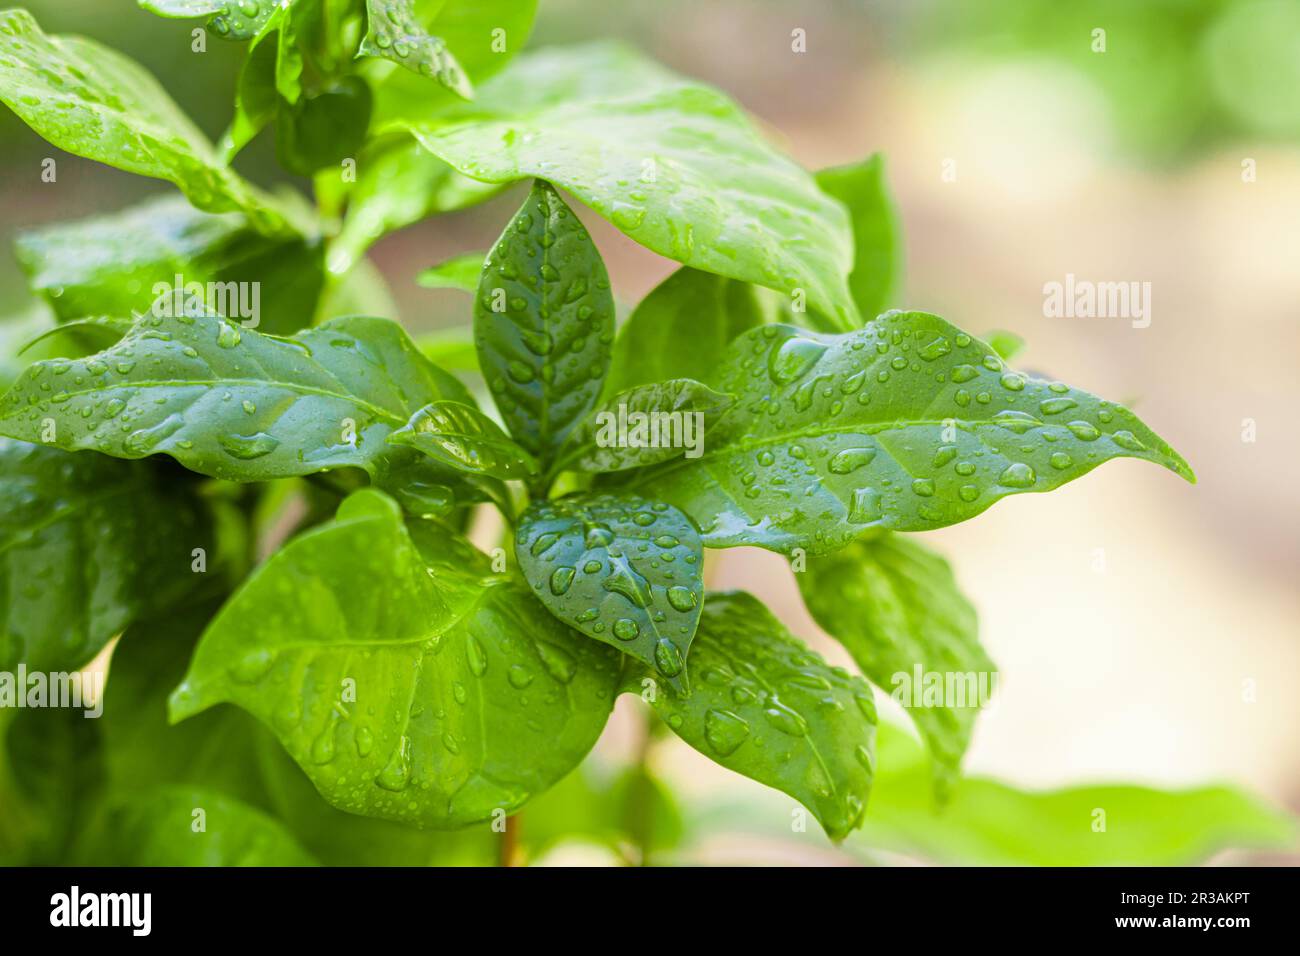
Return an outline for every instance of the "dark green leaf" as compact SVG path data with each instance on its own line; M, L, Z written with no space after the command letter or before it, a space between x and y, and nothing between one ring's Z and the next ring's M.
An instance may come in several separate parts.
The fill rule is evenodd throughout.
M1032 379L1008 369L990 348L931 314L890 311L854 334L826 335L786 325L766 325L737 339L709 385L737 397L737 405L712 434L702 457L676 460L648 471L635 485L641 493L675 504L700 524L707 547L755 545L787 553L796 547L819 553L842 547L867 529L928 530L972 518L1006 495L1052 490L1113 458L1132 457L1154 462L1194 481L1187 463L1128 409L1059 383Z
M614 348L610 374L605 386L606 396L636 386L677 378L708 380L723 357L728 344L741 333L776 317L767 292L753 285L684 267L674 272L641 301L619 331Z
M698 531L684 515L665 504L631 496L579 495L557 500L534 502L519 520L515 544L519 565L547 608L565 623L653 667L676 691L687 692L685 663L700 616L703 591L701 546Z
M7 55L0 59L0 99L47 141L66 151L137 174L171 181L198 207L211 212L244 211L259 232L277 233L286 230L283 218L255 189L222 163L211 144L173 102L158 82L137 63L91 40L75 36L54 37L44 34L26 10L0 11L0 47Z
M235 115L219 146L222 157L228 164L274 117L278 99L276 87L276 78L280 51L279 36L285 17L285 9L277 3L271 7L272 13L252 39L237 81L235 100Z
M201 285L210 307L266 332L287 333L310 325L323 282L322 252L317 241L296 237L265 238L257 233L242 214L215 215L201 212L174 195L143 202L117 213L25 232L16 240L16 255L33 289L45 297L62 321L100 315L124 317L150 312L164 287L169 291L177 281Z
M562 467L593 472L609 472L651 465L681 456L698 457L703 451L707 431L713 428L734 403L733 396L721 394L692 379L674 379L655 383L635 386L604 401L572 436L569 447L560 455Z
M884 162L879 153L862 162L822 170L815 175L821 189L841 202L848 210L853 233L854 259L849 285L859 312L865 318L875 317L890 306L902 273L902 245L897 215L884 182Z
M491 574L487 560L467 543L425 521L405 526L393 501L367 489L346 500L335 521L294 538L255 573L214 620L198 647L188 677L172 697L172 719L182 719L223 701L236 703L266 723L328 801L344 811L444 829L486 820L498 809L509 813L568 773L592 747L606 721L619 677L617 655L560 625L509 576Z
M371 105L371 90L361 78L353 76L344 78L332 87L317 94L301 96L294 105L281 100L277 121L277 156L281 165L291 172L307 177L328 167L337 167L344 159L355 156L365 140L370 121Z
M368 15L368 31L362 42L360 53L366 56L385 57L418 74L435 79L446 88L466 99L473 98L473 85L444 39L430 34L420 25L415 12L415 0L366 0Z
M472 406L452 401L434 402L417 411L408 424L389 435L388 441L395 444L409 445L447 466L470 473L486 475L504 480L525 480L537 474L537 463L529 454L513 442L496 423Z
M907 708L935 759L936 783L945 794L957 773L979 711L984 702L979 691L991 689L996 669L979 643L976 612L960 591L947 561L905 536L886 533L862 539L831 555L809 559L805 572L795 575L809 611L820 626L845 646L865 675ZM960 699L929 695L925 681L934 675L942 688L951 687Z
M862 680L827 664L788 632L757 599L743 592L709 593L691 658L696 685L690 698L654 692L637 673L629 675L624 689L653 697L651 704L674 732L694 748L729 769L787 793L810 809L832 839L840 840L862 823L873 776L873 741L877 717L870 687Z
M208 559L207 574L215 573L212 535L206 511L182 484L166 480L148 464L121 462L91 454L75 454L0 438L0 671L11 671L21 662L34 671L71 671L81 667L132 620L163 609L197 587L204 575L193 571L194 549L203 549Z
M505 72L482 86L474 104L404 122L424 146L466 175L487 182L505 183L533 176L548 179L600 213L637 242L696 269L768 286L807 304L811 318L832 329L854 328L859 321L845 280L852 265L852 240L844 207L820 191L809 174L765 143L735 104L715 90L685 81L618 46L601 45L563 50L549 50L520 58Z
M79 864L90 865L165 867L196 866L313 866L317 863L296 841L281 823L247 804L209 788L177 786L141 793L115 801L83 850Z
M390 447L384 439L426 403L447 398L473 404L462 384L424 359L396 322L362 317L341 318L285 339L263 335L209 315L144 318L118 345L87 359L46 361L31 367L8 394L0 433L38 441L54 422L53 444L70 450L88 449L127 459L165 453L198 473L236 481L254 481L303 475L345 466L362 467L380 479L416 453Z
M437 289L456 289L472 293L477 291L486 255L481 252L470 252L443 262L420 273L417 279L418 284L424 288Z
M481 368L514 439L546 463L598 400L607 369L614 328L614 309L606 268L586 229L549 184L539 180L486 259L475 304L475 336Z

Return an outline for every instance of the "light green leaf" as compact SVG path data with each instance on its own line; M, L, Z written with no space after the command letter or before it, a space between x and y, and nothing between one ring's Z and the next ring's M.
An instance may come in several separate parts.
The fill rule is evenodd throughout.
M866 677L905 706L934 756L936 784L944 795L954 781L981 705L980 690L991 688L996 669L979 643L976 612L960 591L946 560L905 536L887 533L861 539L834 554L809 559L805 572L795 575L806 605L819 626L845 646ZM926 692L931 675L938 676L941 688L951 687L960 698L930 697Z
M685 81L618 46L600 45L564 50L550 50L519 58L509 69L480 88L475 104L400 120L426 148L469 177L500 184L534 176L560 185L649 249L697 269L767 286L795 298L802 289L812 316L830 329L852 329L859 321L845 281L852 264L852 241L845 209L819 190L809 174L768 145L732 101L713 89ZM380 109L380 117L391 120L391 110Z
M207 26L217 36L231 40L246 40L256 37L270 19L278 14L286 0L200 0L139 0L139 4L143 9L168 18L188 18L212 16Z
M200 585L204 575L193 572L194 548L211 555L214 543L207 513L183 484L165 480L147 464L122 462L91 454L73 454L0 438L0 671L13 671L20 662L33 671L73 671L84 665L114 636L137 617L161 611Z
M225 700L240 705L268 725L329 803L346 811L427 827L450 828L489 819L497 808L510 813L568 773L592 747L607 719L619 677L617 655L560 625L509 576L492 574L487 559L466 542L426 521L404 526L394 501L365 489L346 500L334 521L294 538L262 566L219 613L200 643L186 680L172 697L172 718L183 719Z
M477 291L486 254L481 252L471 252L452 258L425 270L418 275L417 282L422 287L432 289L456 289L472 293Z
M388 445L384 439L427 403L444 399L474 403L464 386L421 356L399 325L388 320L359 317L337 319L286 339L260 334L207 314L143 318L118 344L90 358L38 362L10 389L0 417L0 433L32 441L46 437L46 421L54 423L53 444L69 450L87 449L126 459L165 453L198 473L235 481L256 481L304 475L345 466L363 467L378 480L420 455Z
M446 88L466 99L473 98L473 85L444 40L427 32L418 22L415 12L415 0L366 0L368 16L368 31L361 44L360 55L387 58L418 74L435 79Z
M223 164L212 146L148 72L128 58L89 39L75 36L47 36L25 10L0 11L0 34L6 56L0 59L0 99L34 130L58 148L140 175L174 182L196 207L211 212L244 211L258 232L277 233L287 229L284 219L255 189Z
M734 404L734 398L714 391L701 383L690 379L673 379L652 384L634 386L604 401L572 436L556 467L594 472L609 472L652 465L684 455L697 457L703 450L707 434Z
M128 316L150 312L164 285L169 291L177 281L201 285L211 307L233 319L250 318L262 331L286 333L309 325L324 279L319 243L296 237L265 238L256 232L242 213L215 215L196 210L178 196L166 196L145 201L114 214L45 227L19 234L15 253L32 289L44 296L62 321L89 316Z
M606 268L586 229L549 184L539 180L485 260L475 304L475 337L480 367L514 439L546 464L598 399L608 366L614 327L614 307Z
M683 514L664 504L632 496L576 495L552 501L535 501L519 519L514 547L521 569L543 603L560 621L651 666L676 692L687 693L685 663L700 616L703 595L702 550L697 530Z
M690 660L697 678L691 697L654 693L651 705L681 739L723 766L790 795L811 810L831 838L839 841L862 823L874 771L873 748L876 714L871 688L862 680L826 663L791 634L756 598L744 592L709 593ZM634 672L625 682L626 691L646 695L642 677Z
M1162 866L1195 864L1226 848L1295 848L1298 830L1289 816L1254 797L1222 785L1170 791L1135 785L1088 785L1032 792L981 776L962 779L948 804L937 813L929 799L930 777L922 748L906 731L885 724L880 732L879 773L863 832L852 840L853 847L868 852L871 847L885 847L945 863L981 866ZM1106 810L1106 832L1094 830L1095 811Z
M416 412L409 423L388 436L389 443L411 446L442 464L468 473L485 475L504 480L525 480L537 474L538 468L535 459L511 440L494 421L472 406L453 401L433 402Z
M149 793L137 793L113 803L78 862L85 865L168 867L223 867L314 866L317 862L302 848L282 824L257 809L212 789L197 787L165 787ZM195 828L195 810L203 810L203 828Z
M472 327L467 325L445 329L419 336L416 340L417 346L428 359L439 367L455 373L472 373L477 376L479 370L477 353L474 341Z
M1001 330L994 330L985 338L992 349L1003 359L1009 361L1023 349L1025 341L1022 337L1012 332Z
M972 518L1006 495L1052 490L1113 458L1130 457L1155 462L1194 482L1188 464L1129 410L1058 382L1041 381L1009 370L989 347L927 312L889 312L857 332L830 336L785 325L766 325L737 338L709 385L737 397L737 405L714 431L701 458L677 460L648 470L634 485L639 492L679 506L701 526L706 547L754 545L786 553L797 546L814 553L836 550L871 528L909 531L928 530Z
M729 343L744 331L776 318L768 292L750 284L683 267L674 272L642 300L620 329L614 346L611 370L605 386L606 396L636 386L680 377L706 381L721 360Z
M358 163L357 181L348 198L348 209L340 233L330 244L328 261L331 272L341 274L347 272L372 244L384 235L419 221L432 214L455 211L477 204L499 193L503 186L478 182L464 176L405 136L386 138L367 146Z
M874 317L890 306L902 274L902 243L897 215L884 182L884 163L880 154L875 154L863 162L821 170L815 176L821 189L844 204L849 213L854 241L854 259L849 284L854 300L861 315L866 318Z

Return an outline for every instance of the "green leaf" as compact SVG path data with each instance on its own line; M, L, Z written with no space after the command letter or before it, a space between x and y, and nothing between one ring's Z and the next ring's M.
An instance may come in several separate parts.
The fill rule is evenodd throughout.
M471 252L452 258L425 270L418 275L417 282L421 287L432 289L458 289L472 294L477 291L486 255L481 252Z
M1133 785L1088 785L1032 792L981 776L962 779L944 810L936 813L928 797L931 780L921 746L903 730L884 724L880 732L879 773L864 831L852 842L863 849L887 847L945 863L981 866L1146 866L1195 864L1226 848L1294 849L1298 833L1293 818L1232 787L1215 785L1171 791ZM1105 810L1106 831L1094 830L1095 810Z
M452 401L434 402L417 411L408 424L389 435L388 442L411 446L443 464L461 471L489 476L504 480L526 480L539 472L535 459L512 441L496 423L472 406Z
M236 84L235 113L230 127L219 144L219 152L227 165L274 117L278 100L276 85L280 53L281 29L285 21L285 9L277 3L271 6L272 12L251 41Z
M329 268L335 274L344 274L361 258L370 245L386 234L417 222L432 214L456 211L479 203L499 193L503 186L478 182L462 175L404 135L384 138L367 146L358 162L357 181L349 196L347 214L340 232L330 245Z
M0 11L0 34L6 56L0 59L0 99L35 131L60 149L137 174L175 183L196 207L212 212L244 211L258 232L277 233L287 230L284 219L255 189L223 164L212 146L148 72L128 58L89 39L73 36L47 36L25 10Z
M709 385L737 397L737 405L714 431L701 458L679 459L647 471L634 485L640 493L672 503L697 520L707 547L754 545L786 553L797 547L813 553L835 550L872 528L908 531L928 530L972 518L1006 495L1052 490L1112 458L1131 457L1155 462L1194 482L1188 464L1129 410L1060 383L1032 379L1008 369L990 348L930 313L890 311L854 334L826 335L786 325L766 325L737 338Z
M18 354L22 355L44 342L60 338L71 339L77 348L85 347L85 351L94 352L110 347L130 331L133 324L132 320L107 317L101 317L77 319L64 322L46 329L28 341L18 350Z
M501 834L485 824L454 830L423 830L387 820L360 816L334 808L322 798L308 778L270 733L258 727L257 750L261 760L260 774L270 795L271 808L309 853L328 866L493 866L499 858Z
M993 330L986 338L990 347L1003 359L1009 361L1023 349L1025 341L1022 337L1012 332L1001 330Z
M764 291L750 284L683 267L674 272L642 300L620 329L614 347L610 374L605 386L606 396L634 386L681 378L707 381L722 358L729 343L740 334L773 318Z
M17 709L10 706L0 710L0 804L5 808L0 817L0 866L39 866L66 865L76 839L103 793L104 771L99 721L88 719L83 709L67 708Z
M444 41L465 73L474 84L479 84L502 70L525 46L537 12L538 0L446 0L429 23L430 29ZM401 68L390 60L371 60L367 72L376 82L377 116L425 117L462 102L457 95L443 87L431 84L426 76Z
M492 575L486 557L456 536L425 521L405 526L394 502L377 492L365 489L346 500L334 521L294 538L262 566L220 612L201 641L186 679L172 697L172 718L183 719L222 701L234 702L268 724L328 802L342 810L426 827L449 828L486 820L498 809L511 812L569 772L594 744L608 716L619 678L617 655L561 626L507 575Z
M424 405L444 398L473 404L465 387L422 357L399 325L388 320L359 317L340 318L285 339L261 334L210 315L144 318L115 346L87 359L45 361L32 366L9 392L0 421L0 433L33 441L47 436L47 421L54 424L53 444L71 450L88 449L126 459L166 453L195 472L234 481L257 481L305 475L346 465L364 468L378 479L419 455L387 445L385 439Z
M830 329L854 328L859 322L845 279L852 265L852 240L844 207L820 191L811 176L764 141L735 104L715 90L685 81L616 45L594 46L529 54L480 88L476 102L429 116L420 113L392 122L407 128L429 150L469 177L498 184L538 176L564 188L644 246L693 268L767 286L793 297L803 291L813 317ZM380 111L384 120L392 120L392 109Z
M354 156L365 141L371 114L371 92L365 82L357 76L345 77L328 89L316 94L304 95L294 104L280 100L276 131L277 157L281 165L291 172L307 177L326 168L337 167L346 159Z
M471 326L466 325L445 329L419 336L416 342L421 351L428 359L439 367L452 372L478 374L478 360Z
M228 867L313 866L317 863L296 841L282 824L251 806L207 787L168 787L117 801L108 810L106 819L96 830L79 861L82 865L169 867L192 866Z
M653 692L651 702L655 710L681 739L723 766L790 795L810 809L831 838L839 841L862 823L873 776L873 743L876 715L871 689L863 680L826 663L791 634L755 597L743 592L709 593L690 662L698 678L690 698ZM645 695L651 691L637 673L625 681L625 690Z
M443 38L429 34L420 24L415 13L415 0L366 0L368 16L368 31L361 44L360 55L387 58L415 73L434 78L447 89L466 99L474 97L472 83Z
M702 551L698 531L684 515L665 504L631 496L577 495L553 501L535 501L521 517L517 528L515 546L520 567L543 603L561 621L653 667L677 692L687 693L686 660L700 616L703 592Z
M475 305L475 336L481 368L504 419L516 441L546 463L587 414L599 396L608 366L614 330L614 307L606 268L586 229L549 184L539 180L485 260Z
M934 756L936 785L945 795L956 777L982 701L977 692L995 677L995 667L979 643L976 612L959 589L947 561L904 535L885 534L864 538L831 555L809 559L805 572L795 575L809 612L824 630L845 645L866 677L905 706ZM938 675L943 687L952 686L962 699L931 699L922 693L929 675Z
M863 317L874 317L889 307L902 275L902 244L897 215L885 185L883 156L875 154L863 162L821 170L816 175L816 181L822 190L841 202L848 210L853 233L854 259L849 284L857 308Z
M246 216L235 213L216 215L198 211L177 196L166 196L145 201L114 214L54 225L20 234L15 243L17 257L33 290L44 296L62 322L87 316L128 316L150 312L164 286L170 291L179 277L182 284L198 283L211 298L208 305L233 319L244 318L265 332L287 333L309 325L323 284L322 254L318 242L298 237L267 238L256 233Z
M183 484L167 480L149 465L122 462L87 453L81 456L0 438L0 671L13 671L20 662L33 671L73 671L84 665L114 636L135 618L160 611L192 591L204 576L191 570L197 548L212 556L212 534L207 513Z
M707 434L734 404L734 396L721 394L692 379L675 379L656 383L636 386L607 399L572 436L569 447L560 455L562 467L593 472L609 472L651 465L681 456L696 457L702 453Z
M247 40L256 37L270 19L278 14L282 7L283 0L267 0L251 3L246 0L139 0L139 5L144 9L164 17L177 18L212 17L207 26L217 36L231 40Z

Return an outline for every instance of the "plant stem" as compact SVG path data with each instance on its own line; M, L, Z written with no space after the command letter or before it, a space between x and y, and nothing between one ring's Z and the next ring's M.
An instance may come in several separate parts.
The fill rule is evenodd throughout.
M522 811L505 818L505 828L502 832L499 844L499 856L498 865L502 867L513 867L517 865L518 850L519 820Z

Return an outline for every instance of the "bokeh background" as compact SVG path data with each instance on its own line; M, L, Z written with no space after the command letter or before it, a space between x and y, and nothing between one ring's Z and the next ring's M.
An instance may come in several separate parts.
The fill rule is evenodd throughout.
M976 334L1008 329L1028 341L1017 364L1129 403L1192 463L1201 481L1194 487L1142 462L1115 462L1051 495L1013 496L974 521L925 536L949 558L980 613L983 640L1002 670L997 702L978 725L967 768L1029 788L1118 780L1173 787L1223 780L1247 787L1277 806L1300 812L1300 300L1300 4L1291 0L896 0L660 0L652 4L544 0L532 46L619 37L677 69L721 87L747 107L778 143L811 169L884 152L906 242L906 281L896 304L937 312ZM125 0L26 0L47 32L82 32L122 49L166 79L171 93L215 139L227 123L241 47L213 40L202 57L189 52L189 24L160 20ZM59 189L38 188L40 160L52 150L7 112L0 119L0 234L6 243L20 227L118 209L169 187L72 158L60 163ZM482 207L423 223L383 240L371 254L391 284L400 317L417 331L469 321L468 297L416 287L418 269L491 243L520 198L512 192ZM1151 282L1151 325L1140 330L1124 319L1045 318L1043 286L1069 273L1086 280ZM714 569L715 584L754 590L830 658L848 660L807 618L783 559L761 551L727 552ZM682 745L657 745L652 762L692 815L761 788L719 769ZM621 301L633 303L675 267L588 216ZM812 842L788 846L715 834L697 843L686 858L729 862L838 861L843 854ZM617 763L638 746L633 716L623 713L602 742L598 758ZM264 135L236 163L256 181L274 181L273 143ZM26 294L12 258L0 260L0 313L23 309ZM1220 860L1295 863L1294 855L1229 853ZM595 852L569 848L554 857L578 862ZM790 49L795 29L806 31L806 53Z

